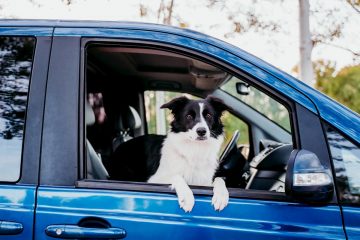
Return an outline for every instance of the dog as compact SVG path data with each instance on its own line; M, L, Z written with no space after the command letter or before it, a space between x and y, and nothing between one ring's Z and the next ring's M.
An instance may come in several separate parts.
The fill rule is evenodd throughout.
M137 137L130 140L119 145L111 157L110 166L107 167L110 175L110 180L142 182L165 184L170 184L171 188L176 191L180 207L186 212L190 212L195 204L194 196L189 185L208 186L213 186L213 193L212 204L215 210L221 211L227 206L229 199L229 194L225 182L221 176L219 169L218 153L221 147L223 140L223 125L221 121L222 113L229 108L218 98L210 96L203 100L191 100L183 96L172 100L160 107L170 109L174 117L171 123L170 130L166 136L156 135L150 134Z
M171 128L162 145L160 162L157 171L148 180L149 183L171 184L171 188L175 190L178 197L178 201L181 208L186 212L190 212L195 204L194 196L189 185L208 186L213 186L213 193L212 204L215 210L221 211L227 206L229 198L229 194L224 181L221 177L214 177L219 166L218 155L220 149L223 142L223 125L221 121L222 112L228 108L220 99L210 96L203 100L191 100L184 96L174 99L160 107L170 109L174 117L171 123Z

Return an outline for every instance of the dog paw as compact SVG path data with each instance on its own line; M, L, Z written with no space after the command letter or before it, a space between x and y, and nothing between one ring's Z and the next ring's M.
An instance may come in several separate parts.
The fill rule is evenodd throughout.
M185 212L189 212L193 209L195 202L194 196L191 190L189 189L184 189L182 190L177 192L178 197L178 201L180 208L182 208Z
M215 178L214 183L212 203L213 206L216 211L220 211L224 209L228 204L229 198L229 193L227 189L224 181L220 178Z

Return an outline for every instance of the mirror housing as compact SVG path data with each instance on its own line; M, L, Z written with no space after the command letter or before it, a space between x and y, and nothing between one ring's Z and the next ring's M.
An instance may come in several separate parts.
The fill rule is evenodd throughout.
M287 169L285 184L285 190L287 195L292 197L297 200L304 202L311 203L325 203L331 200L334 193L334 185L332 177L330 170L324 167L321 163L317 156L312 152L305 150L300 150L294 149L291 154L288 162Z
M250 92L250 85L244 82L236 82L236 90L238 94L243 95L248 95Z

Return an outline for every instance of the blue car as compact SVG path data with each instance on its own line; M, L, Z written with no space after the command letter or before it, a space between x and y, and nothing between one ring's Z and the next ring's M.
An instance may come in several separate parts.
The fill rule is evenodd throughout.
M119 22L19 20L2 20L0 27L0 239L194 239L360 239L360 116L300 81L236 47L198 32L161 25ZM195 199L195 205L191 212L184 212L179 206L176 194L168 185L147 183L145 177L123 176L117 162L128 161L141 172L145 145L132 154L114 159L114 153L144 136L166 135L171 114L158 109L162 103L182 94L195 99L204 98L210 94L221 99L230 109L223 117L226 141L219 156L230 198L227 208L216 212L211 204L212 188L204 186L191 186Z

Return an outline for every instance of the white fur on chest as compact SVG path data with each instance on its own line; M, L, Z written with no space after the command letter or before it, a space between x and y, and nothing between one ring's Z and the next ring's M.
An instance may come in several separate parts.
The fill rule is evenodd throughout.
M184 178L184 179L188 185L211 186L214 174L218 166L218 161L217 159L219 150L223 140L223 136L220 136L216 139L211 137L205 141L195 141L188 138L186 133L174 133L170 132L164 142L161 152L162 153L158 170L148 181L150 183L154 183L171 184L173 176L179 175Z

